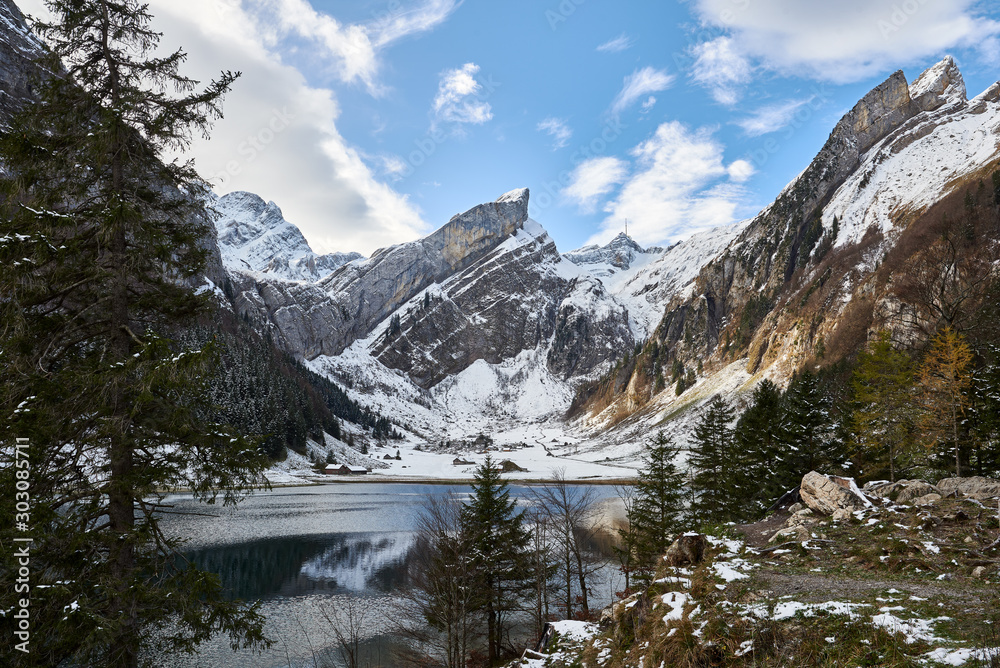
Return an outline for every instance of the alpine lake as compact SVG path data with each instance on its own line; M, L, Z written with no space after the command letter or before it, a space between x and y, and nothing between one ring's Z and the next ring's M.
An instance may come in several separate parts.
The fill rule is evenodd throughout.
M338 611L350 610L361 622L360 666L393 666L394 653L404 641L392 631L400 612L400 592L408 586L408 568L416 554L416 529L427 499L453 494L465 501L472 491L469 485L447 484L339 481L312 486L278 488L251 495L234 508L200 503L187 494L172 494L163 501L172 507L162 516L161 525L169 536L185 539L184 555L199 567L219 575L228 598L261 602L261 613L267 618L265 634L276 642L262 653L232 650L224 633L201 646L197 654L164 657L166 666L216 668L315 668L344 666L332 620L339 619ZM592 586L592 610L608 605L623 580L609 557ZM511 484L509 490L521 509L533 502L532 485ZM611 503L617 493L612 485L591 485L596 503Z

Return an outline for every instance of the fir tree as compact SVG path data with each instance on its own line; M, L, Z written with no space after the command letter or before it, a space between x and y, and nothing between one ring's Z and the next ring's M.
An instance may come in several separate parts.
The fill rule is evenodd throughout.
M658 558L663 555L680 526L683 509L683 476L673 461L680 450L660 431L650 446L634 487L634 494L628 516L629 530L624 534L636 556L637 566L634 570L638 579L649 582Z
M843 449L836 435L838 424L833 415L833 401L823 389L817 376L808 369L794 380L785 394L783 434L789 458L789 469L798 478L813 470L820 470L843 461Z
M735 481L738 474L738 467L733 459L734 445L733 433L730 424L735 416L731 407L721 396L716 395L710 401L695 428L689 461L693 476L691 484L693 497L692 514L700 522L720 522L729 520L739 514L739 506L744 501L733 494L736 488Z
M892 343L888 332L882 332L859 356L852 383L856 407L851 416L853 437L861 449L871 452L879 460L887 462L891 481L895 481L898 468L908 460L907 444L911 442L915 420L912 389L915 381L912 362L906 353L895 348Z
M504 644L509 642L512 613L519 609L534 588L533 562L529 549L531 534L525 529L523 512L516 512L516 502L511 499L507 483L502 478L491 457L487 455L483 463L475 470L471 501L463 509L462 524L470 539L474 565L483 599L482 611L486 615L488 658L490 666L504 655Z
M217 577L178 564L175 541L162 535L157 518L163 489L185 484L202 500L236 502L245 490L262 484L266 458L242 438L208 419L204 373L213 360L212 347L184 351L167 335L205 309L207 299L191 290L203 267L206 220L193 195L198 178L190 165L160 160L166 151L184 149L192 131L206 131L235 75L226 73L202 91L178 72L184 52L150 57L158 42L145 5L133 0L50 0L54 23L35 25L52 50L40 69L53 73L38 85L40 100L15 119L0 141L0 161L10 169L1 182L4 212L0 238L0 349L6 370L0 396L0 437L7 443L18 437L30 439L34 583L31 605L34 628L31 658L37 665L137 666L143 646L155 640L163 651L190 651L215 633L225 630L234 644L257 648L265 643L258 611L224 600ZM9 463L2 462L3 502L14 499ZM10 610L9 590L0 595L0 607ZM9 545L10 529L5 526L0 537Z
M994 346L989 346L987 352L989 360L973 372L971 404L968 411L974 440L973 463L977 475L995 477L1000 471L1000 365L996 362L1000 357L1000 351Z
M797 485L796 473L789 470L789 459L785 444L783 428L783 399L781 391L770 380L764 379L754 390L750 404L737 421L734 431L736 450L734 454L740 464L735 467L734 475L739 496L747 501L738 514L740 520L749 520L761 515L788 489Z

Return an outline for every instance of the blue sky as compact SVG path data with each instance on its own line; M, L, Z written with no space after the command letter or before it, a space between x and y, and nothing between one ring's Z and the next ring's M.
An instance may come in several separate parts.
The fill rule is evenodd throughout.
M768 203L814 156L839 118L869 89L900 68L910 81L947 53L958 60L971 98L1000 78L1000 13L992 3L969 0L843 0L837 3L796 0L688 0L684 2L609 2L605 0L508 0L502 3L449 0L384 0L365 2L318 0L150 0L166 46L183 46L190 54L187 72L204 79L223 69L242 70L210 142L197 137L191 148L200 170L221 193L243 188L276 202L319 251L362 251L410 240L436 229L453 215L519 186L532 188L531 215L546 227L562 251L613 237L628 218L631 235L645 245L669 243L703 229L748 218ZM24 10L38 13L37 0L17 0Z

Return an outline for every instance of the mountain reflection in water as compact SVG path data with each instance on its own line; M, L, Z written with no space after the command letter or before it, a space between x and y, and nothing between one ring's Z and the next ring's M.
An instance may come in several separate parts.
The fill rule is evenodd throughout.
M415 536L410 532L372 532L368 533L342 533L265 539L237 545L210 547L192 551L187 555L199 568L219 574L227 597L248 600L298 596L324 592L366 595L397 591L406 584L406 574Z

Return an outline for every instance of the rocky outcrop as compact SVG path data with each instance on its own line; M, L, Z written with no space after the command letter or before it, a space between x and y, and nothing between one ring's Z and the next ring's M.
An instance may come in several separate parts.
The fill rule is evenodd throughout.
M974 477L948 478L939 481L936 487L942 495L947 496L952 494L984 501L1000 498L1000 480L976 476Z
M961 103L967 100L966 87L962 76L953 58L949 55L941 61L921 74L909 87L909 95L914 104L922 111L932 111L948 103Z
M888 499L900 503L910 503L920 497L927 495L940 493L939 489L932 484L919 480L901 480L894 482L883 482L869 483L864 486L863 491L868 494Z
M803 477L799 492L803 502L814 512L824 515L832 515L838 511L844 510L853 511L863 509L872 505L867 500L851 478L844 478L825 475L812 471Z
M696 533L684 533L675 540L668 548L663 557L665 565L676 568L681 566L696 565L703 561L708 544L706 536Z

